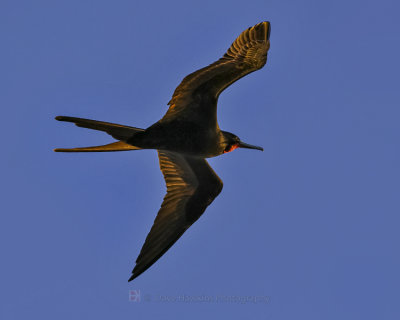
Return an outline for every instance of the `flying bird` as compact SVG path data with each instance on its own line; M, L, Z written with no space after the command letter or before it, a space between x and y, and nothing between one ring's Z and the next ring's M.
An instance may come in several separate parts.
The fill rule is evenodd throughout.
M97 152L124 151L144 149L157 149L160 167L166 183L167 191L153 225L137 258L136 264L128 281L133 280L145 271L159 259L205 211L222 190L223 183L208 163L206 158L213 157L241 148L263 150L262 148L242 142L235 134L220 130L217 120L217 101L221 92L234 82L248 74L262 68L266 64L271 27L270 22L262 22L243 31L221 58L208 66L186 76L176 89L170 101L168 110L162 119L145 129L105 122L66 116L57 116L55 120L73 122L76 126L106 132L118 141L106 145L71 149L59 148L53 151L60 152Z

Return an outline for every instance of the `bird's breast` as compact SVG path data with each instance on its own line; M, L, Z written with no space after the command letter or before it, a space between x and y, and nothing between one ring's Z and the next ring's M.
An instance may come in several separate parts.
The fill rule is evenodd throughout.
M219 137L217 128L212 128L192 122L182 121L174 121L172 122L162 123L158 122L139 135L133 138L130 142L132 144L143 148L164 150L176 152L184 154L208 158L218 155L218 137Z

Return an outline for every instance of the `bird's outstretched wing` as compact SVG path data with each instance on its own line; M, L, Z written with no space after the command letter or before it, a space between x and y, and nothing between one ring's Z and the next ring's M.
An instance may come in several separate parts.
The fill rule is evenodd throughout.
M265 65L267 59L267 55L270 45L269 38L271 27L269 22L262 22L242 32L238 38L233 42L231 46L222 58L208 66L197 71L185 77L175 91L171 100L168 104L170 105L169 109L161 121L167 121L173 118L183 118L189 121L192 116L196 120L199 116L209 119L210 123L216 122L216 108L218 96L223 90L234 82L246 75L261 68Z
M164 176L167 188L167 192L150 232L147 237L139 255L129 281L134 279L146 270L160 258L204 212L207 207L218 195L221 191L223 186L222 182L210 166L205 159L183 156L176 153L163 151L158 151L160 166L162 172Z

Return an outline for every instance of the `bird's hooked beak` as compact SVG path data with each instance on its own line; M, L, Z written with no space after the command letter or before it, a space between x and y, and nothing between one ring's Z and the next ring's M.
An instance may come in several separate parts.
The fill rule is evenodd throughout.
M245 143L241 141L239 142L238 143L238 148L257 149L256 150L264 151L263 150L263 148L258 146L253 145Z

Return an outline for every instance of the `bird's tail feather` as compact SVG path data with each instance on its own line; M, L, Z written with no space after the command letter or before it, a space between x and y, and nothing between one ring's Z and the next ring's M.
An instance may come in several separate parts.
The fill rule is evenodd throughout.
M130 145L122 141L112 143L108 144L99 146L86 147L74 148L57 148L53 150L56 152L103 152L122 151L137 150L141 149L141 148Z
M145 130L143 129L117 124L99 121L87 119L73 117L63 116L57 116L55 119L59 121L64 121L73 123L79 127L102 131L107 133L116 139L125 141L132 137L135 133L140 132Z
M107 133L116 139L121 141L99 146L86 147L74 148L59 148L53 150L56 152L100 152L121 151L138 150L142 148L133 146L125 142L131 138L136 133L144 131L143 129L111 123L87 119L73 117L63 116L58 116L54 119L61 121L71 122L80 127L96 130L102 131Z

